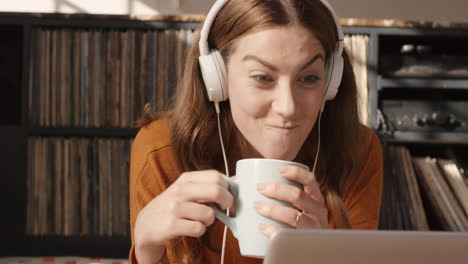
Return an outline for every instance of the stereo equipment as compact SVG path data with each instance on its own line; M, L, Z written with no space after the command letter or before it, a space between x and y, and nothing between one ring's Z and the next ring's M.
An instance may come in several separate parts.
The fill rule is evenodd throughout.
M419 131L430 132L434 131L443 132L468 132L468 101L431 101L399 100L383 100L381 103L381 109L387 121L392 127L392 129L399 131Z

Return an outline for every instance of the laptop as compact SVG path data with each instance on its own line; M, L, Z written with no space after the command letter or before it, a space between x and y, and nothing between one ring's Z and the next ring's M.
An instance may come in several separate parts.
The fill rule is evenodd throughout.
M276 234L272 239L264 260L264 264L347 264L468 264L468 232L416 231L379 231L349 230L290 230L286 229Z

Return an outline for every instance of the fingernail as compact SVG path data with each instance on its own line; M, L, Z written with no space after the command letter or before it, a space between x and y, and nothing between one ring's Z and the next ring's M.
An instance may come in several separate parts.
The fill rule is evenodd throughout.
M288 168L286 167L280 167L279 170L280 175L281 174L285 174L288 170Z
M266 188L266 184L264 183L258 183L257 186L257 191L262 191Z
M266 229L266 225L261 223L259 224L258 225L258 229L260 232L265 233Z

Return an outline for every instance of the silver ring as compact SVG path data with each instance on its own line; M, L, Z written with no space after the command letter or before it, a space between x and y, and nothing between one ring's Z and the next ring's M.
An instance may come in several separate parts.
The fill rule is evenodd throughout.
M303 213L301 212L303 211L298 211L298 214L297 214L294 226L296 229L297 225L297 224L299 220Z

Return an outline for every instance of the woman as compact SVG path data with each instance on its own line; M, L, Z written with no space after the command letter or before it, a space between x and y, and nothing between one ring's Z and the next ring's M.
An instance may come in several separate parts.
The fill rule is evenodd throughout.
M319 120L326 93L326 65L338 40L337 26L328 8L319 0L231 0L219 12L209 32L209 46L220 50L227 70L226 82L229 100L220 103L221 131L227 147L228 169L235 176L235 161L245 158L268 158L297 161L313 168L319 142ZM205 203L215 203L223 209L233 208L233 198L220 174L225 172L221 142L218 140L217 117L213 104L209 102L198 61L200 55L197 34L195 43L189 52L183 77L177 89L172 103L168 110L146 118L134 142L131 157L130 201L132 238L133 245L130 255L131 263L219 263L223 225L215 219L213 209ZM344 67L338 92L333 100L327 103L321 118L321 148L315 172L286 167L283 176L304 184L304 190L294 189L279 185L258 186L259 192L266 196L292 203L303 212L299 214L264 203L256 208L257 213L300 229L321 228L376 229L378 225L382 179L382 156L379 140L372 131L359 123L355 80L347 54L343 51ZM261 263L261 260L240 256L237 240L229 233L227 239L225 263ZM272 226L259 226L259 230L268 237L279 230Z

